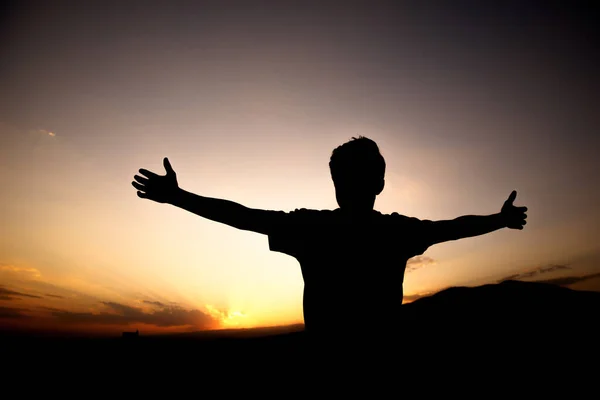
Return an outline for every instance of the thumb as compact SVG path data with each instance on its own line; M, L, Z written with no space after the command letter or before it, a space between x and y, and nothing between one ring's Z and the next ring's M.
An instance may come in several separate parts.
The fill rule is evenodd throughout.
M505 203L506 204L512 205L514 201L516 198L517 193L514 189L511 194L509 196Z
M168 175L175 175L175 172L172 167L168 159L168 158L165 157L163 161L164 167Z

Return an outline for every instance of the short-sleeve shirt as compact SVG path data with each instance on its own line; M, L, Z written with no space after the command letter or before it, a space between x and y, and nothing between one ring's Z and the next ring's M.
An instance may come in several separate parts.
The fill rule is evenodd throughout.
M318 210L300 209L290 212L278 212L277 222L268 236L270 250L287 254L297 259L300 264L305 285L303 303L305 325L307 332L328 332L341 329L363 330L383 325L392 325L400 310L403 296L402 286L407 260L424 252L431 244L428 229L431 225L431 221L404 216L397 213L385 214L376 211L360 216L353 215L339 208L335 210Z

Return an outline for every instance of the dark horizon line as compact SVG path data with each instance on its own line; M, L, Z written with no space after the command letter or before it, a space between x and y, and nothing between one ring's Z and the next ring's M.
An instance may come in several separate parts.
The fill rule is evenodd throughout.
M136 332L131 330L112 330L108 333L101 331L94 332L82 330L54 329L12 327L2 327L0 330L0 336L11 336L20 335L32 337L67 338L121 338L123 332ZM295 323L293 324L287 324L270 326L210 329L189 331L159 332L152 331L146 333L138 328L140 337L156 337L175 336L198 335L218 336L218 334L269 331L296 331L304 328L304 323Z

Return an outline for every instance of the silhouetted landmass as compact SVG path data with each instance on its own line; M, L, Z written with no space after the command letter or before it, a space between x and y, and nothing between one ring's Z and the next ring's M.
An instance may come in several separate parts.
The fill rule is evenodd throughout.
M234 329L227 329L176 333L155 335L165 339L189 339L212 340L248 339L251 338L270 338L274 336L300 332L303 331L304 325L302 324L294 324L292 325L252 328Z
M454 287L403 306L396 318L401 318L404 330L397 338L397 346L390 344L388 353L377 346L377 354L368 354L374 342L344 342L348 331L339 333L339 340L343 345L343 364L346 368L368 372L378 371L385 367L387 372L407 373L422 368L441 368L448 373L458 373L466 368L470 370L501 371L507 362L513 368L533 368L539 372L539 367L558 368L568 363L570 371L583 368L590 360L596 363L599 355L600 329L598 322L600 307L600 293L578 291L543 283L507 281L474 288ZM314 348L300 325L285 327L196 332L162 335L141 335L135 341L121 338L68 338L2 335L2 346L12 358L11 365L27 364L50 360L56 364L76 365L82 368L122 368L125 364L131 373L149 371L171 374L175 365L179 370L190 364L197 373L216 373L220 371L230 376L301 370L307 357L331 360L327 348ZM386 363L363 363L361 357L366 355L378 359L392 358L396 360L389 371ZM378 327L373 320L374 331Z
M417 341L432 343L437 351L459 353L463 351L473 354L480 352L501 351L517 359L532 352L572 354L576 351L590 352L599 350L600 326L597 319L600 314L600 293L579 291L545 283L512 281L473 287L452 287L404 306L403 315L404 322L418 337Z
M594 292L578 291L550 284L509 280L498 284L491 284L475 287L453 287L403 306L403 316L407 324L429 325L444 322L451 322L458 327L459 331L475 326L485 329L504 330L514 328L516 323L521 328L537 330L543 327L552 327L559 329L566 327L574 328L595 327L597 313L600 309L600 293Z

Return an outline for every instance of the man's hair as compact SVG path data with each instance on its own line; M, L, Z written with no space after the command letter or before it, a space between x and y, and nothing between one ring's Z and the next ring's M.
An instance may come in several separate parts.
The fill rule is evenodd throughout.
M354 182L371 183L376 184L384 179L386 164L384 159L380 152L376 143L372 140L362 135L357 138L353 137L347 142L334 149L331 155L329 164L332 178L335 184L351 184Z

